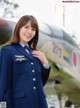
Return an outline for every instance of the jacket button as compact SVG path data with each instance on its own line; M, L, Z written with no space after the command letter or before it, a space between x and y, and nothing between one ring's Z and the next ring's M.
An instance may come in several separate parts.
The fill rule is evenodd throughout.
M35 63L31 62L31 66L32 65Z
M33 74L35 71L36 70L32 70Z
M36 78L33 78L33 81L36 81Z
M36 88L34 85L33 89L35 90Z

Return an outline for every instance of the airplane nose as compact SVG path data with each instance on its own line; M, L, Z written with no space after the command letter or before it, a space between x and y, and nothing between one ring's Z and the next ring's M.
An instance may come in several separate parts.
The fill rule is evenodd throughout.
M12 32L10 27L9 22L5 21L7 20L0 19L0 45L4 44L5 43L10 39L11 35Z

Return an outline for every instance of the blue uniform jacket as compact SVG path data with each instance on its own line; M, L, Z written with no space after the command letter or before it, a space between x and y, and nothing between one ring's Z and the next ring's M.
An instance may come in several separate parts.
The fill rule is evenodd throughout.
M44 92L43 87L48 79L49 74L50 72L50 68L48 69L44 68L40 61L40 60L35 57L34 57L30 54L28 54L22 46L18 44L19 45L9 45L2 48L0 52L0 102L6 102L6 108L48 108Z

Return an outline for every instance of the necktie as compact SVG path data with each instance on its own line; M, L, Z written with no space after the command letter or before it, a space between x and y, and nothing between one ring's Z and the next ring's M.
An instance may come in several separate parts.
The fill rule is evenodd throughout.
M30 50L29 46L25 45L24 48L28 54L30 51Z

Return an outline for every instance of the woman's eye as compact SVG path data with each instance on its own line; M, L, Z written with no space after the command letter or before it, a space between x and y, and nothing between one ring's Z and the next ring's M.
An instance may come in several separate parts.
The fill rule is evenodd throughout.
M26 26L25 28L30 28Z
M36 28L31 28L27 26L25 26L25 28L30 29L33 31L36 31Z
M31 29L34 31L36 31L36 29L34 28Z

